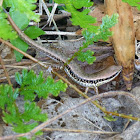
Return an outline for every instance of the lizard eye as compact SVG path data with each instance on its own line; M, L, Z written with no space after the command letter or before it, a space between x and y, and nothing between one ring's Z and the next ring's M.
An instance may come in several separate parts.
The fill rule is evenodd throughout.
M135 53L135 59L138 59L139 58Z

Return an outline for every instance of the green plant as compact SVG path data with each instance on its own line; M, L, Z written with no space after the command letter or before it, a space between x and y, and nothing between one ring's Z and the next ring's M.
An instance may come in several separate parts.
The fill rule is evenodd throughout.
M84 7L88 8L89 7L93 5L93 2L91 2L88 0L81 0L79 3L79 0L54 0L55 2L60 4L61 3L65 4L65 10L71 13L71 20L73 25L79 25L83 30L82 34L84 37L86 42L83 42L83 46L80 47L78 52L75 53L68 62L68 63L77 56L80 61L84 62L85 61L89 63L87 64L92 64L96 59L94 55L93 57L94 52L90 50L83 52L83 49L87 48L89 45L94 43L95 42L99 41L101 39L105 41L108 40L108 37L112 36L113 33L109 30L111 27L115 25L118 21L118 14L115 14L110 17L106 15L102 20L102 24L99 26L94 26L93 24L97 22L95 18L89 15L90 10L89 9L85 9L81 12L77 10L80 9Z
M4 115L3 119L5 123L9 124L13 127L13 131L17 132L18 133L23 133L28 132L38 125L40 121L43 122L47 120L47 114L43 113L41 113L41 110L36 104L34 100L37 95L40 98L46 99L50 93L54 96L59 96L57 95L61 92L59 91L65 91L67 87L67 84L63 83L62 80L57 81L59 82L55 82L53 81L55 80L50 77L49 76L46 80L43 78L43 74L41 71L38 77L36 75L33 70L29 71L23 69L22 74L16 73L15 76L16 81L20 86L20 87L13 90L11 86L7 85L0 85L0 97L1 101L0 103L0 107L3 111L3 115ZM19 110L19 109L16 103L16 99L17 99L19 95L23 95L24 99L24 109L23 111ZM37 135L42 133L38 132Z

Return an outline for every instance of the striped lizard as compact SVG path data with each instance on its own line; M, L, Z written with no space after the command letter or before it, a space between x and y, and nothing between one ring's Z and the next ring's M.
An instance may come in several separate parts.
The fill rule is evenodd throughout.
M114 79L114 78L118 76L122 69L122 67L120 66L113 65L108 68L105 69L96 73L92 74L88 74L84 73L78 65L73 60L72 62L64 67L64 69L67 75L74 81L80 85L88 88L95 88L97 93L97 87L104 84L109 82ZM57 62L58 62L64 66L64 65L67 61L66 57L63 57L63 55L61 55L43 47L44 46L37 43L31 39L20 30L14 22L8 13L4 10L7 13L8 17L7 17L9 21L12 26L16 31L21 39L23 40L29 45L40 51L44 52L48 57Z

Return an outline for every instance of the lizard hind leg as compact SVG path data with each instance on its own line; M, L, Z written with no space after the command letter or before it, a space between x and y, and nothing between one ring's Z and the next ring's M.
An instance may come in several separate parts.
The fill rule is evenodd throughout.
M94 86L96 87L93 87L94 90L96 95L98 95L99 94L98 87ZM87 96L88 91L90 87L86 87L85 92L84 92Z
M93 87L96 95L98 95L99 94L98 87L96 86L94 87Z
M87 95L89 88L90 87L86 87L85 92L86 96Z

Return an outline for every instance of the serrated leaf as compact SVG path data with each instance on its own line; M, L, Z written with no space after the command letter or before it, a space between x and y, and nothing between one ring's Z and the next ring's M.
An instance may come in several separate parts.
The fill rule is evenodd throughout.
M50 93L54 95L55 96L57 96L60 92L61 91L65 91L67 87L67 84L63 83L60 79L58 82L54 82L54 81L55 80L50 77L49 76L45 82L45 79L43 78L43 74L44 73L40 72L39 76L35 76L37 75L32 70L28 72L26 71L28 70L23 70L22 72L23 76L22 74L22 80L21 80L22 82L20 92L21 90L20 94L23 95L24 95L24 99L27 100L34 100L34 99L36 95L33 93L37 93L38 97L48 98L47 97L49 93Z
M23 124L25 123L18 124L13 126L13 131L17 132L18 133L25 133L30 131L37 126L38 126L38 123L36 122L29 124Z
M72 8L70 8L69 12L73 9L74 12L70 14L72 15L72 16L71 20L73 25L78 25L82 28L86 28L88 31L92 31L91 30L93 27L94 31L93 29L92 32L95 32L96 34L98 27L96 26L90 25L96 23L96 21L97 23L96 18L93 17L87 14L90 12L89 9L86 9L81 12L77 11L74 11L74 9Z
M29 20L26 15L26 14L19 12L21 11L15 10L17 11L11 11L10 9L10 15L13 20L18 27L22 30L26 28L29 24Z
M4 122L12 125L13 126L13 130L18 133L24 133L28 132L38 125L39 120L40 121L42 122L47 120L48 119L46 113L42 114L41 115L41 110L38 106L37 107L35 103L30 103L26 102L24 105L25 110L23 111L25 112L19 112L17 107L13 104L7 108L7 112L3 111L4 116L3 118ZM32 121L33 120L35 121Z
M28 70L27 69L23 69L22 72L22 74L23 80L24 78L25 77L28 75ZM24 85L24 81L23 82L22 84Z
M15 78L16 82L20 85L22 84L22 79L20 74L18 73L20 72L16 72L15 74Z
M41 110L37 105L36 107L36 103L32 102L33 103L25 102L24 106L25 110L23 114L21 116L23 120L24 118L24 121L28 122L29 121L33 119L33 120L38 121L42 121L42 122L47 120L47 114L43 113L45 114L41 114Z
M79 54L77 59L80 61L84 62L85 60L88 64L92 64L96 59L96 58L97 57L93 56L94 52L90 50L85 51L87 52L80 52L80 54Z
M13 104L18 96L18 89L13 92L12 87L8 85L0 85L0 108L4 109L5 107L5 105L10 106L12 105L10 104Z
M3 111L4 116L3 118L4 122L12 125L13 126L13 130L18 133L24 133L28 132L34 128L38 125L38 122L35 122L35 121L31 123L32 122L28 123L23 119L25 118L22 118L22 113L18 114L20 113L16 112L16 109L14 105L11 106L13 107L9 109L9 113ZM39 115L40 117L40 114L37 114L36 117ZM30 113L29 113L27 117L29 117Z
M11 43L16 47L24 52L26 52L28 48L28 44L26 43L18 37L19 38L13 39L15 40L10 40ZM23 54L20 53L14 50L14 53L16 57L16 61L19 61L17 62L21 61L22 57L23 59Z
M71 20L73 25L78 25L82 28L84 28L88 30L89 31L96 33L98 29L98 27L93 25L90 25L96 23L97 21L95 20L97 19L89 15L90 10L88 9L84 9L84 10L80 12L76 9L79 9L83 7L89 7L94 3L89 1L90 0L55 0L56 3L64 3L66 8L64 9L69 12L70 12L72 17Z
M33 89L29 90L31 89L26 89L27 90L23 90L19 93L22 95L24 95L24 100L28 100L33 101L35 99L36 95L34 94L34 90ZM28 87L30 88L30 86ZM31 88L33 88L32 86Z
M24 33L32 39L36 39L38 36L46 34L45 33L45 32L36 26L31 26L27 28L24 32Z
M94 39L93 40L97 42L97 41L101 39L105 41L108 40L109 37L112 36L113 33L110 31L111 26L112 28L117 22L118 24L118 14L114 14L110 17L107 15L102 18L102 24L100 26L100 28L99 28L97 33L95 34L94 35Z
M45 88L48 89L48 93L52 93L54 96L58 96L58 95L60 92L61 91L65 92L67 87L67 85L65 82L64 84L62 80L60 80L54 83L54 79L50 77L48 77L46 83L45 83L47 87Z
M36 75L33 70L30 70L29 72L25 69L23 69L22 72L22 86L26 86L31 84L32 85L36 85L40 84L44 82L43 73L44 72L40 71L39 76Z
M20 116L17 115L17 113L16 108L14 104L11 104L11 106L7 107L7 112L3 111L4 117L3 118L4 122L12 125L14 123L19 124L23 121L20 120Z
M83 29L82 34L84 37L86 41L87 42L88 42L93 39L94 33L90 32L86 30L84 30Z

